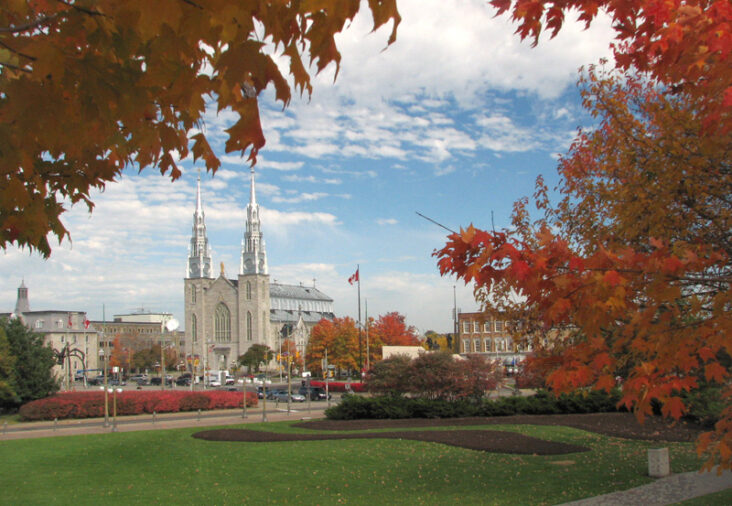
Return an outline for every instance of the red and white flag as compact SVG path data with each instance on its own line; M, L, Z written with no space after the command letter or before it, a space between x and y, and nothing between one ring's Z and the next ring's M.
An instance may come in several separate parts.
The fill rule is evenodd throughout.
M68 327L71 328L72 328L73 325L72 320L71 313L68 313Z
M359 271L358 267L356 271L351 277L349 277L348 281L351 286L354 282L358 282L359 280Z
M89 328L90 322L88 319L85 319L83 323L84 323L84 328L87 329Z

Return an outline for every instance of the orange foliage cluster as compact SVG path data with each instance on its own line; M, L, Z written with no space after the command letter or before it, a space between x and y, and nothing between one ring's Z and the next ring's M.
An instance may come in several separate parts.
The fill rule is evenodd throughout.
M229 108L239 119L227 131L226 152L247 152L253 164L265 141L259 119L258 94L271 84L284 107L291 99L291 86L274 61L279 55L286 56L295 91L311 93L312 87L307 65L314 64L317 72L341 60L334 38L360 9L361 0L323 0L316 2L262 2L258 0L158 0L154 1L78 0L71 2L48 0L8 0L0 10L0 248L13 243L50 255L49 232L62 239L68 235L60 219L64 200L86 203L91 211L90 191L114 180L126 166L155 167L175 180L181 174L176 162L192 152L194 160L203 159L208 170L215 171L221 165L201 128L207 100L214 102L217 112ZM389 43L393 42L400 19L394 0L369 0L375 29L392 20L393 28Z
M544 351L536 363L549 369L548 384L559 392L587 386L609 390L619 374L623 380L623 404L634 407L640 418L651 412L651 400L661 401L663 414L679 419L686 409L679 395L704 383L725 385L725 407L714 430L700 438L698 450L709 454L706 469L718 463L721 469L732 467L732 383L728 364L732 355L732 159L732 64L732 4L727 0L660 1L656 0L490 0L500 13L508 12L519 25L516 32L537 42L543 28L557 34L568 11L575 10L588 27L602 9L611 16L616 34L614 49L617 71L605 71L592 66L580 79L585 107L602 122L596 130L579 133L568 154L559 161L561 201L552 206L545 183L539 178L535 198L544 218L532 223L525 198L515 204L512 230L491 233L470 227L450 236L447 245L437 253L440 271L475 283L475 295L487 310L501 310L540 346L547 332L554 333L553 350Z
M588 133L581 132L560 166L562 200L552 206L542 180L538 179L535 197L544 218L530 222L526 198L515 205L512 231L489 232L470 227L450 236L446 247L436 253L442 274L452 273L475 285L476 296L487 308L507 312L526 334L538 336L551 330L554 334L554 348L542 362L550 369L546 383L558 392L589 386L609 391L619 374L624 379L622 402L642 416L651 413L651 401L661 401L663 414L679 419L686 409L679 395L706 383L727 385L727 405L715 433L706 435L699 448L712 453L708 465L718 462L729 468L732 445L732 389L727 364L732 353L732 242L728 231L732 230L732 159L732 135L717 130L713 135L704 127L699 100L687 95L665 95L654 85L633 76L601 71L592 66L583 78L585 105L602 120L600 127Z
M728 132L732 126L732 89L730 56L732 52L732 4L727 0L528 0L489 0L499 13L510 12L511 18L518 23L517 33L523 38L532 38L535 45L543 28L551 31L552 36L556 35L564 23L566 14L571 11L579 12L579 19L589 26L601 10L612 18L617 42L613 45L615 61L625 70L635 68L664 84L700 99L702 115L709 125L719 124Z

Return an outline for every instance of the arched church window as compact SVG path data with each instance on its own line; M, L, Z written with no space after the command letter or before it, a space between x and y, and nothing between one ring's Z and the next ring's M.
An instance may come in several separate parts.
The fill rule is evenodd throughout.
M197 342L197 318L195 314L192 314L191 319L191 334L192 342Z
M230 312L224 303L219 303L216 307L214 315L215 321L215 340L218 342L227 342L231 340Z
M251 300L252 296L251 287L251 282L247 281L246 286L246 296L247 300Z
M246 323L246 331L247 341L252 341L253 332L252 327L252 317L251 312L247 312Z

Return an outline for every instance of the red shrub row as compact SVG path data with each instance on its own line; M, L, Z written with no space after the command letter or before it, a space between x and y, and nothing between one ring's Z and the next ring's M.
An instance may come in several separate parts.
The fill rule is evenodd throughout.
M328 383L330 392L347 392L346 385L350 385L351 391L356 392L365 392L364 384L360 382L347 383L345 382L337 382L329 381ZM325 389L326 381L311 381L310 384L313 387L319 387Z
M126 391L116 394L117 415L136 415L146 413L163 413L187 411L242 408L242 393L227 391L194 392L180 391ZM87 418L104 416L104 392L92 391L90 392L80 392L60 393L50 397L29 402L20 408L19 413L22 420L48 420L70 418ZM247 392L247 407L257 406L257 395L253 392ZM108 395L109 413L113 414L114 396Z

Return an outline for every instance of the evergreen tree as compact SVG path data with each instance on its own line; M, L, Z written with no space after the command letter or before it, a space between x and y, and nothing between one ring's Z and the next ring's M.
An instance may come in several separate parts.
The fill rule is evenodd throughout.
M10 353L15 359L11 383L17 397L17 406L33 400L46 397L58 391L59 385L53 373L53 368L57 363L52 349L44 343L43 336L33 332L25 326L21 320L16 318L9 320L4 319L0 321L0 329L6 334L9 346Z
M0 327L0 413L7 408L16 406L19 400L13 386L14 368L16 361L15 357L11 354L9 342L7 336L3 327Z

